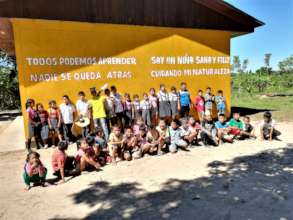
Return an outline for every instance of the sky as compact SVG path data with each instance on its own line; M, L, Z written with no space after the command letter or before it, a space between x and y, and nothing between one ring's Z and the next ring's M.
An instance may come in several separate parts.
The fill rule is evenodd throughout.
M288 57L293 54L293 0L224 0L227 2L265 23L265 25L255 29L254 33L249 34L234 38L231 41L231 58L236 55L240 56L241 62L245 59L249 59L248 70L254 70L264 65L264 53L272 53L271 62L271 66L274 70L278 70L278 62Z

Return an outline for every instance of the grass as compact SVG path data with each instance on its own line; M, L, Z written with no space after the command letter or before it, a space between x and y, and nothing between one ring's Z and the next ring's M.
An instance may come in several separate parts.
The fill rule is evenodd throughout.
M251 95L247 94L238 95L236 91L234 91L232 97L232 106L242 107L256 109L265 109L272 110L273 116L276 120L281 121L293 121L293 96L283 97L268 97L258 94ZM262 113L258 113L252 117L253 119L257 120L262 118ZM293 91L288 91L287 89L286 93L293 93Z

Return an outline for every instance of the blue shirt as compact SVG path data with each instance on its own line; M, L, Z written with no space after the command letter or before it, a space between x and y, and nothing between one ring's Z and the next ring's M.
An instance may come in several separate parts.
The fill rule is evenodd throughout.
M189 91L185 90L187 91L183 91L181 90L179 91L180 105L183 106L189 106L190 104L190 95Z
M226 128L230 125L226 122L222 123L219 121L218 120L215 124L215 127L218 129L220 129Z

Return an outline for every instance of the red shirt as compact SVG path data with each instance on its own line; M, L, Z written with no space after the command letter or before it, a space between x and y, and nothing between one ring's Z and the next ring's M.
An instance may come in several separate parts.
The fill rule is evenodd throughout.
M67 156L65 152L61 151L58 149L57 149L53 152L52 159L52 167L54 171L57 171L61 169L65 164L66 158Z
M195 107L198 113L199 112L203 112L204 110L204 98L203 97L198 95L199 96L196 96L195 102L196 106Z

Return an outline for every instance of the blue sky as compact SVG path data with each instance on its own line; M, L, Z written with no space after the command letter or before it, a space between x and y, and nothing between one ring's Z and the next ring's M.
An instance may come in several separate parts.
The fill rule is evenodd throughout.
M262 66L264 62L264 53L272 53L271 61L271 65L276 71L278 68L278 62L283 59L293 55L293 0L224 0L227 2L242 10L265 23L265 25L256 29L254 33L234 38L231 41L231 61L233 56L236 55L240 56L241 61L247 58L249 61L248 69L255 70Z

